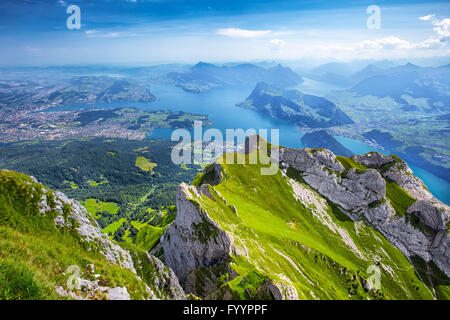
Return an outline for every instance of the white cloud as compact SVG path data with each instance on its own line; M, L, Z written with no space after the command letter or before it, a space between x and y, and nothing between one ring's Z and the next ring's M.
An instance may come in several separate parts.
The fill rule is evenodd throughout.
M269 30L250 30L235 28L227 28L223 29L218 29L216 32L217 34L230 37L241 38L255 38L269 35L272 32Z
M419 17L419 20L424 21L428 21L434 18L435 16L434 14L430 14L425 16Z
M430 14L419 18L420 20L425 21L431 21L431 23L434 27L433 29L436 33L438 38L443 40L443 42L447 41L447 38L450 37L450 20L449 18L445 18L441 20L437 19L435 19L435 15L434 14Z
M434 49L442 47L444 45L442 39L438 38L430 38L423 41L415 43L392 36L388 37L373 40L367 40L360 43L359 46L362 49L379 50L383 49L390 50L398 50L427 49Z
M421 49L431 49L438 48L442 46L442 40L437 38L430 38L420 43L418 43L414 46L417 48Z
M366 49L410 49L414 47L414 45L407 41L394 36L390 36L388 37L382 38L374 40L367 40L363 41L360 43L360 47Z
M432 20L431 23L434 27L433 29L437 34L421 42L411 42L399 38L395 36L391 36L374 40L370 40L362 41L359 45L360 49L379 50L383 49L392 50L400 49L402 50L425 49L439 49L446 45L446 44L450 38L450 18L445 18L441 20L434 19L435 15L433 14L432 14L418 18L423 21L428 21Z
M433 30L436 32L439 38L446 38L450 36L450 18L445 18L441 20L435 20L431 23L435 26Z

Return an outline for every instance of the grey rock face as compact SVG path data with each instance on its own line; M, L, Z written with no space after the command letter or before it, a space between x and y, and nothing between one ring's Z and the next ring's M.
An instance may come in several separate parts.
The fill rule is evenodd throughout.
M449 221L449 208L431 195L419 178L415 177L407 164L391 156L386 156L373 152L363 155L351 157L356 161L370 168L361 173L352 168L346 172L345 176L341 175L345 170L332 153L327 150L311 152L307 150L280 149L280 167L291 167L299 171L305 182L320 194L339 206L350 217L355 221L363 219L368 222L385 236L391 243L402 251L407 257L418 256L427 261L432 261L450 277L450 241L445 224ZM386 178L395 182L406 190L410 195L418 200L407 209L407 213L416 216L430 230L422 230L408 222L405 217L399 217L385 196L386 192Z
M127 287L118 287L110 289L106 292L106 294L109 300L130 300L130 296L126 288Z
M53 192L54 195L52 204L48 203L48 199L47 195L50 191L43 188L43 194L40 202L38 203L41 214L45 214L51 210L55 210L59 213L54 220L56 227L62 227L75 228L81 240L92 244L92 248L99 251L106 259L110 264L115 264L136 274L135 266L129 251L125 250L111 241L105 233L103 233L97 223L77 201L70 199L64 194L60 192ZM185 295L174 272L163 264L159 259L147 253L147 261L144 263L151 263L155 268L156 275L154 279L153 288L163 294L165 299L186 299ZM119 287L113 288L98 286L98 280L92 281L81 279L81 285L88 291L98 291L105 294L109 300L129 300L130 296L125 287ZM78 300L86 298L78 295L71 291L67 291L61 287L57 287L56 290L60 295L68 296ZM153 299L157 297L154 293L147 285L147 291ZM87 265L93 272L94 265ZM141 280L139 276L136 275L137 280Z
M366 206L382 199L385 194L385 181L379 173L373 169L369 169L363 173L359 173L353 168L348 171L346 178L341 178L338 174L346 170L330 150L322 150L313 152L308 149L302 150L280 149L280 161L302 173L302 177L307 184L336 204L347 210L355 210L362 206ZM330 173L335 171L336 174Z
M200 196L196 188L182 183L177 191L177 215L175 220L166 230L161 240L165 255L165 260L168 266L172 268L181 281L185 281L187 276L190 271L198 267L215 265L220 263L229 256L233 249L233 239L214 222L208 216L195 202L195 198Z
M164 265L160 260L153 256L147 253L147 260L154 265L158 276L154 278L154 286L158 288L168 288L163 292L166 296L165 298L172 300L185 300L186 296L180 284L178 279L173 270Z
M136 273L130 253L119 246L110 241L106 234L104 234L94 219L90 217L85 208L80 205L79 202L68 198L67 196L60 192L55 192L54 201L56 205L55 209L60 214L55 219L55 224L61 226L70 226L74 225L78 233L83 240L88 242L95 243L98 247L100 253L105 256L108 262L118 265L125 269L129 269L134 273ZM66 215L63 211L63 206L68 206L71 208L70 213Z
M182 183L179 188L177 195L177 216L175 220L166 230L160 241L164 250L166 264L171 267L187 289L192 286L193 279L191 271L200 267L206 267L218 265L230 258L232 254L247 256L246 247L234 247L234 240L232 235L222 230L218 224L210 219L204 210L195 204L195 199L201 196L196 188ZM298 295L296 289L287 281L279 281L275 283L271 281L265 284L265 287L275 299L291 299L298 300ZM208 237L204 238L204 235L199 235L198 225L209 225L209 230ZM211 193L205 184L199 188L204 196L211 196ZM233 297L228 294L223 294L222 299L230 299ZM217 197L222 200L225 205L227 201L217 192ZM208 297L214 299L214 293ZM211 291L215 285L211 283ZM235 206L233 211L237 212ZM202 288L208 291L208 288Z
M429 247L432 239L427 235L421 232L409 223L407 223L405 217L395 217L395 211L389 202L385 202L374 208L361 208L352 214L348 213L350 215L356 220L360 220L362 219L368 222L383 234L389 242L390 242L404 253L408 257L416 255L428 262L433 258L429 251Z
M392 162L396 159L391 156L386 156L380 153L376 152L370 152L363 155L356 155L352 157L354 160L369 167L380 167L384 165Z
M352 159L369 167L377 169L381 173L383 177L395 182L408 192L413 198L420 200L425 200L435 202L439 205L440 202L430 193L421 179L415 176L413 172L405 162L393 156L388 156L375 152L371 152L366 154L353 156ZM387 168L383 166L388 165Z
M276 300L299 300L298 294L296 289L291 285L285 282L281 282L281 281L277 283L276 284L270 281L269 280L266 284L271 294L274 298Z
M128 292L126 287L118 287L112 288L107 286L103 286L99 284L100 280L90 280L81 277L77 279L77 284L78 286L75 291L71 289L65 289L61 286L56 286L55 289L59 295L69 297L73 299L80 300L87 300L92 299L99 295L99 294L105 297L109 300L130 300L130 296ZM91 274L93 274L96 279L102 276L99 274L94 274L95 267L93 263L86 266Z
M447 229L444 222L444 214L448 215L448 211L441 211L439 207L435 206L433 203L422 200L419 200L414 203L407 209L407 213L412 213L419 217L422 222L426 225L437 231L446 231Z
M298 170L304 172L317 173L321 170L325 168L340 173L344 171L345 169L341 163L337 162L334 154L330 151L325 149L318 151L314 152L307 148L305 149L297 149L281 148L279 157L280 161L284 162L289 165Z
M432 261L442 270L448 275L450 274L450 239L447 232L446 224L450 219L450 207L444 204L434 197L428 190L421 179L415 176L412 171L406 163L392 156L385 156L378 153L368 153L370 154L352 157L357 161L364 164L379 168L386 164L391 164L388 169L382 172L383 177L395 182L408 192L408 194L418 200L407 209L406 213L411 214L419 218L422 224L429 228L425 231L418 230L414 228L402 218L398 218L379 227L380 231L389 234L388 240L396 242L399 246L403 247L403 252L408 256L417 255L428 261Z

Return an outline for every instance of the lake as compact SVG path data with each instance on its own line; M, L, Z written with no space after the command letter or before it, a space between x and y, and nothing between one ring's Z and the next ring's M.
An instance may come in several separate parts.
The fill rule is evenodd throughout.
M212 127L220 130L225 135L225 129L269 129L279 129L279 143L284 146L294 148L304 148L301 138L303 134L296 126L289 122L278 119L274 119L251 110L237 107L236 104L244 101L251 92L253 87L218 89L211 90L203 94L196 94L187 92L177 87L170 85L153 84L150 88L151 92L159 99L155 101L143 103L129 102L121 102L105 103L89 105L89 107L109 108L128 107L134 107L150 111L163 110L181 111L200 114L206 114L213 123ZM423 180L432 194L446 204L450 204L450 183L434 175L423 169L409 165L415 174ZM335 138L347 148L356 154L362 154L370 151L387 152L375 148L365 143L349 138L336 136ZM306 81L296 88L306 93L320 95L320 83L312 81ZM159 128L154 130L148 138L163 138L170 139L173 129L165 128ZM51 110L73 110L87 107L82 105L55 108ZM322 95L337 88L328 87L323 90Z

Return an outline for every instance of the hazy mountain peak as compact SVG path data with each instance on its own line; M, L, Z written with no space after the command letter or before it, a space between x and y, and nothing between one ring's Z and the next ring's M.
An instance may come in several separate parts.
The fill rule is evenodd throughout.
M312 95L304 94L297 90L283 90L275 87L264 82L259 82L247 99L238 106L253 109L262 113L267 114L274 118L284 119L303 127L320 128L330 127L339 125L352 123L352 120L332 102L324 98Z
M219 67L213 64L200 61L201 62L199 62L190 69L194 69L211 68L219 68Z
M186 72L174 73L169 74L169 77L174 80L176 85L190 92L201 93L216 87L250 86L254 86L257 83L262 81L273 84L283 88L295 85L300 83L304 80L288 67L278 67L267 69L248 63L231 66L227 66L219 67L215 65L202 62L200 62Z

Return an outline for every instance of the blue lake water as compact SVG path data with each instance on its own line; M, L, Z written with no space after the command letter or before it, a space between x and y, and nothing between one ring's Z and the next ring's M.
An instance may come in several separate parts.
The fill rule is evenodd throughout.
M220 130L225 137L225 129L268 129L270 138L270 129L279 129L279 144L287 147L296 148L304 147L301 138L303 134L292 123L282 120L274 119L251 110L237 107L236 104L244 101L252 91L253 87L226 89L215 89L203 94L190 93L176 87L168 85L152 85L150 89L159 100L143 103L130 102L120 103L115 102L89 105L89 107L114 108L123 107L134 107L149 111L164 110L181 111L200 114L206 114L213 123L212 127ZM409 165L415 174L422 179L434 196L445 203L450 204L450 183L422 169ZM363 154L370 151L376 151L386 154L386 151L377 149L365 143L350 138L334 137L347 148L356 154ZM148 138L161 138L170 139L173 129L167 128L159 128L154 130ZM296 87L304 92L319 95L318 84L310 81L306 83L305 87ZM71 110L88 107L80 105L55 108L51 110ZM327 88L331 90L335 88Z

